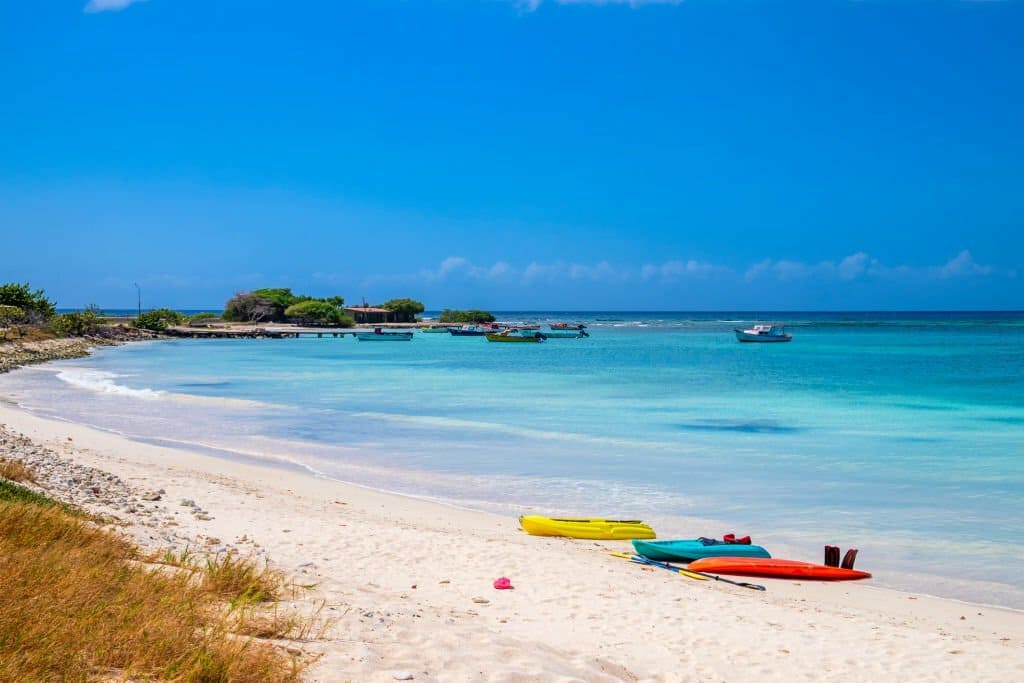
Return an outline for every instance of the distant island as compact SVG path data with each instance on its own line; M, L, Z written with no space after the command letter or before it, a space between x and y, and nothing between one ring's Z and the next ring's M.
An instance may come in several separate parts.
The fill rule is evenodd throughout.
M222 314L207 312L190 315L168 308L142 310L140 305L137 315L127 319L109 316L97 305L89 305L78 311L58 313L55 302L48 298L43 289L33 289L29 283L8 283L0 285L0 343L17 340L36 341L51 338L96 336L110 338L135 338L133 331L163 333L182 327L211 327L226 323L238 325L281 324L305 327L350 328L360 325L412 325L423 322L420 316L425 310L423 302L409 298L395 298L376 305L346 306L344 297L337 295L319 298L294 292L289 288L264 288L238 292L226 301ZM438 319L439 323L482 323L496 321L489 311L444 309Z

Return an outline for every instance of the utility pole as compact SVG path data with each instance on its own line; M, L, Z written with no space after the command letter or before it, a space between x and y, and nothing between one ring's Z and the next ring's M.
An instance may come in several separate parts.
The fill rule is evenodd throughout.
M138 317L141 318L141 289L137 283L133 283L137 290L138 300Z

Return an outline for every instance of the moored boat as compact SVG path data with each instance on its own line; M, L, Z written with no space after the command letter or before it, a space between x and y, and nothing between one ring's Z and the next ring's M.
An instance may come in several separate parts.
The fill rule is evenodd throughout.
M792 335L785 332L784 326L777 323L770 323L768 324L756 324L752 327L748 329L743 329L735 328L734 331L739 342L786 342L791 341Z
M707 543L710 539L693 539L691 540L670 540L656 541L634 540L633 545L637 554L652 560L670 562L688 562L707 557L749 557L770 558L770 554L762 546L740 543L713 542Z
M591 336L585 330L579 329L581 330L554 330L542 333L546 338L561 339L572 339L585 338Z
M523 333L519 333L511 330L506 330L499 333L489 333L485 335L487 340L490 342L536 343L545 340L545 335L531 331Z
M524 531L532 535L547 536L556 536L600 540L621 540L655 538L655 533L651 527L639 520L612 520L600 518L551 518L540 516L523 516L518 519Z
M457 327L452 327L448 328L448 332L453 336L483 336L493 331L493 328L488 328L478 325L465 325Z
M557 322L549 324L549 327L553 330L575 330L580 331L584 329L586 325L579 323Z
M359 341L409 341L413 339L413 332L385 332L379 327L370 332L356 332L355 335Z
M852 569L848 569L798 561L770 558L708 557L691 562L688 568L694 571L717 574L772 577L777 578L793 578L828 581L865 579L871 577L870 573Z
M428 327L420 328L420 332L425 333L436 333L447 334L450 332L450 328L446 326L441 326L437 327Z

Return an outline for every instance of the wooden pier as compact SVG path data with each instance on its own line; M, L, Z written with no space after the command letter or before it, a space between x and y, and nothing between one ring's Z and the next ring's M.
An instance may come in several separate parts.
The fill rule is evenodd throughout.
M165 334L175 337L198 339L280 339L306 337L322 337L343 338L347 336L353 336L358 332L372 332L372 329L343 328L309 328L290 326L269 326L257 327L243 326L221 327L200 327L172 326L165 329Z

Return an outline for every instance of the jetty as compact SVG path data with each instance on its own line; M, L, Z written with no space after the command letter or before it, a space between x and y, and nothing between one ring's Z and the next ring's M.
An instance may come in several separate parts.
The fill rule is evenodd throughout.
M208 327L170 326L163 333L169 336L182 338L203 339L278 339L308 337L331 337L336 338L355 335L360 332L371 332L373 329L349 328L305 327L278 325L256 327L252 326Z

